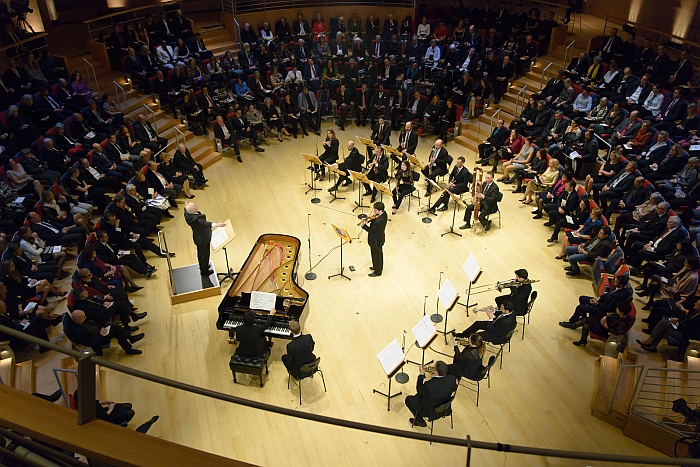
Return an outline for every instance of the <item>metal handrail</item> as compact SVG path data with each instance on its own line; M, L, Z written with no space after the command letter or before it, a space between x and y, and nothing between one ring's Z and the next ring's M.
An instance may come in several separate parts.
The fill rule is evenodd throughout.
M143 104L143 107L145 111L146 117L148 120L149 112L152 118L152 125L154 130L156 134L156 136L159 136L157 125L157 121L155 115L155 111L148 106L147 104Z
M94 89L99 95L99 85L96 74L94 66L88 60L84 58L84 62L86 66L86 75L89 81L90 89ZM92 70L92 77L90 74L90 70ZM94 80L94 88L93 85L93 78Z
M234 396L166 378L115 363L109 359L98 357L89 348L83 353L35 337L0 324L0 333L76 358L78 362L78 384L81 389L78 396L78 412L79 424L84 424L94 419L95 397L95 365L158 384L214 399L281 415L347 428L398 437L463 447L468 449L464 454L466 459L470 458L472 449L481 449L493 451L549 457L642 465L685 465L700 466L700 459L693 459L661 457L628 456L624 455L560 450L472 440L471 437L461 438L433 435L358 422L298 410ZM83 423L80 423L81 412L91 408L93 412L83 415Z
M612 145L607 141L601 137L601 136L594 132L594 136L600 141L608 147L608 149L605 157L608 159L612 150ZM605 162L605 159L601 159L598 155L598 159L602 161L600 162Z
M235 35L234 39L236 43L237 48L240 49L242 48L241 38L240 25L235 17L233 19L235 28L234 29L234 35ZM232 1L232 9L233 7L233 3L236 3Z
M164 231L158 231L158 243L161 253L165 255L168 265L168 276L170 283L172 294L173 296L177 295L177 291L169 252L165 235Z
M547 74L547 80L548 82L551 76L551 68L553 64L551 61L547 66L543 69L541 78L539 90L541 91L544 86L544 78L546 72Z
M614 386L606 409L606 413L611 413L614 398L620 383L624 369L638 368L642 370L645 368L645 365L621 365L619 368L618 375ZM640 371L635 382L634 388L632 392L632 396L629 401L627 407L627 413L630 413L631 406L634 401L634 396L636 393L644 371Z
M514 116L518 117L519 113L518 111L521 105L524 109L525 93L527 88L526 84L518 93L516 97L516 101L515 112ZM522 105L521 102L521 98L522 100Z
M573 59L575 41L574 39L566 48L565 50L563 68L566 68L568 64L570 59ZM571 51L571 56L569 59L569 51Z
M491 117L490 122L490 127L489 133L490 135L493 130L493 122L495 117L500 115L500 113L502 109L500 108L498 109L497 109Z
M114 80L113 82L115 89L115 99L117 103L118 106L120 102L119 97L119 93L121 90L121 94L123 101L123 108L126 113L128 113L130 109L128 107L126 102L125 91L123 87L118 83Z
M175 143L176 147L179 146L180 142L180 137L182 137L182 140L183 144L186 144L186 139L184 133L179 129L177 125L173 127L175 131Z

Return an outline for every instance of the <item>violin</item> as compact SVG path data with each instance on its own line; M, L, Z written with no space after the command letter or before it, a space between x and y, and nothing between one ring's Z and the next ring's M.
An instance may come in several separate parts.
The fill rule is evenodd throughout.
M375 214L364 219L359 223L356 225L360 226L364 225L369 222L370 222L380 217L380 214Z

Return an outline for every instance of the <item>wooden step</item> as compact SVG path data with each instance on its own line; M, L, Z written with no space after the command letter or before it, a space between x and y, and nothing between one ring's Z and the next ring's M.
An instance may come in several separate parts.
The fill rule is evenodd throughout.
M230 41L232 40L231 36L229 35L227 31L222 29L222 30L213 31L202 35L203 40L205 41L205 45L209 46L209 44L213 44L221 42Z
M194 159L202 165L204 169L205 169L222 159L222 154L217 152L212 151L212 152L205 156L200 159Z
M208 50L210 50L216 56L230 50L237 54L238 50L234 41L230 39L226 40L225 39L215 43L210 44L206 44Z
M142 108L144 104L154 103L154 97L151 95L142 95L136 94L135 96L127 99L126 102L126 109L128 113L136 109Z

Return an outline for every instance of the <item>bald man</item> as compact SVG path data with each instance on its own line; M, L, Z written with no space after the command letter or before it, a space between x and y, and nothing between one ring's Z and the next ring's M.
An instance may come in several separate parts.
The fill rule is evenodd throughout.
M336 191L343 181L343 186L351 184L350 177L348 170L359 172L362 172L365 156L361 154L355 146L354 141L349 141L347 145L348 151L348 156L344 158L343 162L337 165L338 169L346 173L346 176L339 176L337 183L333 187L329 188L328 192Z
M209 268L210 252L211 229L215 227L224 227L227 225L221 222L217 223L210 222L206 220L206 215L202 214L195 203L187 203L185 206L185 219L188 225L192 228L193 234L193 240L197 248L197 254L200 271L201 276L208 276L214 272Z
M117 341L127 355L137 355L143 352L137 349L132 349L132 344L140 340L145 336L141 333L131 336L120 326L114 324L104 327L92 321L87 320L85 313L81 310L74 310L71 314L72 323L67 333L71 341L76 344L88 346L92 348L96 355L102 356L102 347L113 339L117 339Z

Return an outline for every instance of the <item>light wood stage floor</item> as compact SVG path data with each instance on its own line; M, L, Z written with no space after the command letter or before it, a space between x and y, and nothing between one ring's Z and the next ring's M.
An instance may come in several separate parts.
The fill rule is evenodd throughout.
M272 137L265 153L256 153L244 145L242 164L233 159L224 159L206 171L210 187L196 192L197 205L213 222L230 218L237 236L229 248L229 260L236 271L243 263L259 234L282 232L302 239L298 284L310 294L305 332L313 335L328 389L324 394L320 378L304 381L304 404L299 406L297 388L287 389L287 374L280 360L287 341L276 339L263 389L256 378L242 376L235 385L227 363L235 348L227 342L227 334L215 327L220 296L170 307L165 260L151 260L160 270L134 297L140 309L150 314L140 325L147 337L136 345L144 355L128 357L114 345L104 355L123 365L217 391L303 411L410 430L404 396L415 393L417 367L406 366L411 379L406 385L392 384L392 390L403 390L403 396L393 399L388 413L386 399L372 392L374 388L385 390L387 380L375 355L394 338L399 340L422 316L425 295L428 314L435 311L439 274L449 278L463 297L469 281L460 266L472 252L484 269L479 284L512 278L514 269L527 268L539 294L523 341L519 327L501 368L492 370L490 389L483 383L479 408L475 407L475 394L460 387L454 406L454 430L446 419L435 422L435 434L496 442L553 448L659 456L657 452L623 436L620 430L589 415L594 362L603 351L603 342L593 341L584 349L572 345L579 335L556 324L570 315L579 295L593 293L589 276L565 277L562 262L553 260L561 245L545 243L551 231L530 218L531 207L517 203L518 196L502 185L502 228L494 227L490 232L460 231L464 237L440 236L451 224L452 210L440 213L431 224L422 224L416 203L404 204L386 228L385 271L380 278L367 278L371 261L365 233L343 249L346 272L353 280L326 278L340 269L337 249L316 268L316 281L303 281L308 265L307 214L311 214L312 259L314 263L339 243L330 223L346 228L356 238L361 231L353 207L358 193L342 187L338 194L348 199L329 204L328 181L321 183L321 203L315 206L304 192L306 165L300 153L311 152L324 141L313 136L279 143ZM337 465L448 466L465 465L467 450L332 427L225 404L106 371L104 383L109 400L132 402L137 413L133 426L157 413L161 417L149 434L208 451L265 466L333 466ZM163 224L176 267L196 263L196 252L180 206L175 218ZM579 462L476 451L473 465L587 465ZM34 353L40 367L39 389L54 390L50 369L59 357ZM476 318L458 305L449 317L450 328L464 329ZM369 129L348 125L347 132L338 131L341 149L357 135L369 137ZM464 155L471 171L475 154L451 142L446 148L455 158ZM416 155L425 162L434 139L421 139ZM481 307L493 303L496 291L476 296ZM225 269L223 251L213 256L218 271ZM452 353L439 337L431 346L438 351ZM421 360L415 347L408 355L411 360ZM428 359L440 357L429 349ZM455 226L462 224L460 212Z

